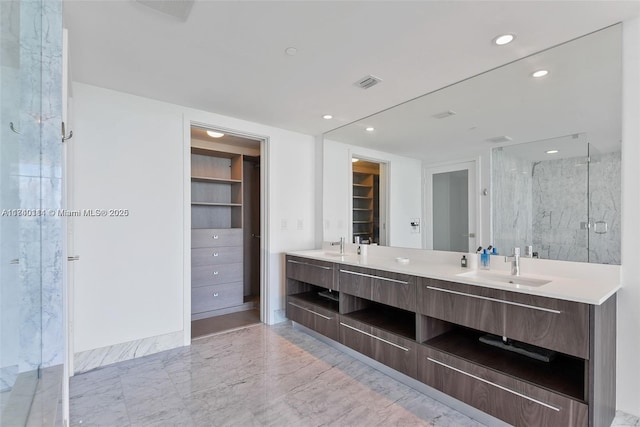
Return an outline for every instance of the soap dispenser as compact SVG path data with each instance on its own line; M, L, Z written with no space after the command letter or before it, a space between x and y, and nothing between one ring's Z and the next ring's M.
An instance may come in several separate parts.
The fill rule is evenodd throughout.
M463 255L461 259L461 267L463 268L467 268L468 264L467 265L467 260L465 255Z
M481 269L489 270L490 266L490 255L487 249L483 249L483 251L481 255L480 256L480 263Z

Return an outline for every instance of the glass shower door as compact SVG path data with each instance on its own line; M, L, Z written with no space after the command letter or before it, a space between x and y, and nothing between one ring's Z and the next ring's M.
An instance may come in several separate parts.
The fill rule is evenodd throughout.
M1 39L0 62L0 425L25 425L38 380L42 360L41 241L40 193L41 157L41 39L32 35L41 33L42 21L42 5L40 1L26 2L13 0L0 2L0 35Z

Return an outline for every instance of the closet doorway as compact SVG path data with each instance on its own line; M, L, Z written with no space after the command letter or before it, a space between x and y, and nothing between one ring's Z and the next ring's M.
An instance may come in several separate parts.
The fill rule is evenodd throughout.
M191 228L191 338L195 339L230 330L261 323L261 288L260 284L261 262L261 146L262 140L207 127L192 126L190 150L191 189L190 194Z

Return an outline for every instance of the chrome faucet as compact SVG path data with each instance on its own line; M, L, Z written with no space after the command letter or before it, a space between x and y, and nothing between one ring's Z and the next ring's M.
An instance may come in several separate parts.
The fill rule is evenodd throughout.
M520 276L520 263L519 265L520 257L520 249L521 248L517 247L513 249L513 255L511 256L506 256L505 258L505 262L511 262L511 275L518 276Z
M333 246L340 245L340 254L344 254L345 242L345 238L341 236L340 241L335 242L331 242L330 245Z

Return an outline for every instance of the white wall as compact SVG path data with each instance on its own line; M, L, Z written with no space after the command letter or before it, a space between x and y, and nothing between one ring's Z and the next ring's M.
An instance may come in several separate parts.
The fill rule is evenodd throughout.
M623 23L623 123L622 156L622 251L621 282L623 287L618 294L617 379L617 409L640 416L640 372L638 368L640 349L640 257L640 224L638 220L640 212L640 194L638 187L640 180L640 102L640 21L637 19Z
M270 189L268 214L271 220L269 245L266 249L270 286L267 320L273 323L284 306L283 251L314 247L314 139L309 136L74 82L75 124L74 128L75 182L73 209L129 209L130 216L117 218L76 218L74 246L81 259L75 264L74 325L74 351L78 352L183 330L188 314L183 309L184 265L185 195L185 121L196 121L214 126L268 137L268 180Z
M388 218L387 223L390 238L387 244L391 246L418 248L422 247L422 238L420 233L413 233L410 226L410 218L422 218L422 180L421 161L392 154L341 143L325 139L323 143L323 237L325 241L336 241L345 236L350 241L349 226L352 218L350 203L352 197L351 178L351 159L353 154L366 159L388 162L389 191L388 196L390 209L387 214Z

